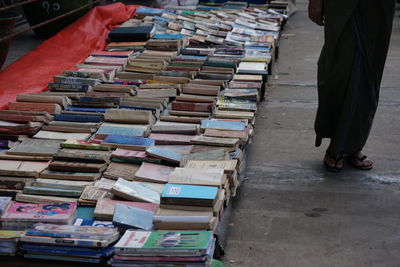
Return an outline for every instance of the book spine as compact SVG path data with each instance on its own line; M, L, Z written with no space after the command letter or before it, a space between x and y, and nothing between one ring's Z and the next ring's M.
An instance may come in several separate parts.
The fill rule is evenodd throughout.
M56 114L60 113L61 110L61 106L57 104L45 103L40 103L20 102L9 102L8 106L10 110L28 111L37 112L47 112L51 114Z
M61 121L80 122L93 122L98 123L102 121L102 116L92 115L84 115L66 114L57 114L54 116L54 120L57 121Z

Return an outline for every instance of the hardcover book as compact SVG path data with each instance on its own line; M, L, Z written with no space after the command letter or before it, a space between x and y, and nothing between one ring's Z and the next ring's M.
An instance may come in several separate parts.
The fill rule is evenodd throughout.
M151 146L154 145L154 140L150 138L137 137L133 136L115 135L109 135L103 140L102 145L108 146L112 148L119 148L137 150L142 151Z
M29 177L38 177L41 172L48 167L48 162L32 161L10 160L0 160L0 175L5 176Z

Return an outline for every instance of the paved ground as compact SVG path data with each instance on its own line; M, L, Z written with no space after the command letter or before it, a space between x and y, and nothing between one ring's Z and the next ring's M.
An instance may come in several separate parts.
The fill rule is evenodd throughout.
M398 69L400 65L400 29L397 17L382 87L380 104L369 141L365 151L375 162L376 166L371 172L361 172L348 168L341 174L330 174L323 171L321 160L327 145L317 149L313 146L315 137L313 129L313 125L317 102L316 83L316 63L322 43L323 30L307 20L306 0L298 1L298 12L290 19L284 32L285 36L281 42L281 55L275 71L278 79L273 81L274 85L270 91L268 101L261 104L257 117L254 142L249 150L248 179L242 187L239 196L235 199L225 260L228 266L252 267L265 266L319 266L400 266L400 216L399 212L400 204L399 192L400 180L400 116L400 78Z

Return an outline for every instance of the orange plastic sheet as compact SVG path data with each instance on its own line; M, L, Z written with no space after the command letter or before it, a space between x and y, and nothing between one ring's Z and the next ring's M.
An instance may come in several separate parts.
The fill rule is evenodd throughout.
M49 39L45 41L34 50L24 56L0 72L0 109L5 109L8 102L15 101L17 94L26 93L37 93L46 90L48 83L52 81L54 75L59 75L64 70L70 69L82 62L93 50L101 50L105 48L107 35L111 29L129 19L139 5L125 5L121 3L115 3L109 5L96 7L92 9L85 15Z

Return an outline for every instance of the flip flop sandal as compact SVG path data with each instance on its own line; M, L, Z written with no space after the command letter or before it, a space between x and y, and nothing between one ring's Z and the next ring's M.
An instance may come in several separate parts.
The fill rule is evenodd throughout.
M353 156L347 156L346 158L349 164L353 166L355 168L361 170L371 170L373 167L373 163L370 165L364 165L360 166L354 163L356 160L362 163L367 159L367 156L365 155L361 156L363 157Z
M344 156L342 155L332 156L334 155L329 152L330 151L326 151L326 155L328 156L335 161L333 166L329 165L326 159L326 156L323 162L325 169L331 172L333 172L337 173L341 171L344 167L344 161L342 167L339 168L335 166L342 160L344 160Z

